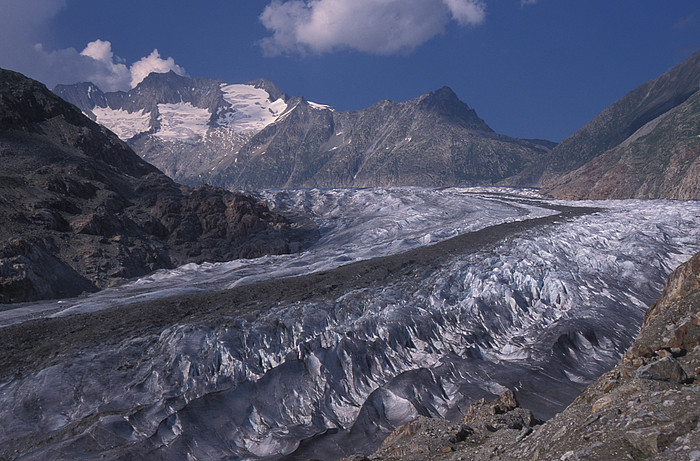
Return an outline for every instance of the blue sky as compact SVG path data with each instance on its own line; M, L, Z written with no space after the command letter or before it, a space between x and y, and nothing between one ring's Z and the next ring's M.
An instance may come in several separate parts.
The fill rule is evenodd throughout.
M407 100L447 84L496 131L511 136L559 140L571 134L615 100L647 80L656 77L700 49L700 2L668 0L265 0L206 0L181 2L169 0L0 0L0 31L0 67L20 71L49 85L92 79L104 89L127 89L147 71L173 69L186 75L219 78L236 84L263 76L271 80L285 92L344 110L364 108L382 99Z

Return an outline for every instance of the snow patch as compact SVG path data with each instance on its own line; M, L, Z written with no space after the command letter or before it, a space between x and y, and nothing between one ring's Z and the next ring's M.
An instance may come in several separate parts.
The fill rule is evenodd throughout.
M127 141L139 133L146 132L150 129L150 113L144 111L131 113L125 110L119 109L112 109L108 107L103 107L95 106L92 111L96 118L96 122L106 127L116 134L122 140Z
M333 111L334 109L330 106L313 102L309 101L307 101L310 107L317 110L329 110Z
M173 104L158 104L160 128L156 135L159 138L169 141L195 141L201 139L207 133L210 116L209 110L196 107L189 103L181 102Z
M227 126L241 132L258 132L278 119L287 109L287 103L282 99L271 101L266 91L249 85L241 84L222 84L221 89L225 101L231 105L230 109L224 110L218 118L217 123L221 126Z

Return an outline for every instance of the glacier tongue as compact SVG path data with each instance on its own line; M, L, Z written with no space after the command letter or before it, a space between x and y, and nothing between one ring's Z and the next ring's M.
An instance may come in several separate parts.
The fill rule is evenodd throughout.
M418 414L458 419L472 400L513 387L523 403L545 418L568 403L583 385L614 365L635 335L647 306L659 295L664 279L673 268L700 248L700 204L695 202L617 201L577 203L582 206L605 207L590 214L529 228L474 251L446 257L438 267L413 263L411 270L329 296L311 292L303 299L282 300L245 315L230 311L215 318L176 324L154 334L123 339L114 347L81 349L69 359L0 385L0 419L16 423L0 428L0 440L23 447L26 459L69 458L85 452L101 453L106 458L140 457L208 459L274 459L298 450L298 456L316 453L327 459L375 446L386 432ZM187 282L202 291L331 269L351 261L389 255L499 223L552 214L544 201L513 197L488 190L403 188L397 189L270 191L264 195L283 209L302 209L311 214L323 231L320 241L305 253L295 256L189 267L156 275L89 300L66 302L72 313L102 309L131 296L162 296ZM35 433L54 440L31 444Z

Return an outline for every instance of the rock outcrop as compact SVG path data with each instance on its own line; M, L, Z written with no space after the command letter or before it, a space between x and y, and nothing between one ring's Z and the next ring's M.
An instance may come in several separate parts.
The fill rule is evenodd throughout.
M480 401L473 404L461 425L440 419L419 418L395 430L374 455L347 458L354 461L399 459L406 460L603 460L700 460L700 252L672 273L661 297L648 311L640 334L618 365L587 387L566 409L544 424L537 425L529 412L518 407L513 393L508 391L492 403Z
M139 157L112 133L88 119L76 108L53 94L42 85L15 72L0 70L0 217L0 302L5 303L72 296L106 287L163 268L170 268L190 262L217 261L289 252L299 248L304 237L294 233L290 222L250 195L238 194L208 186L191 189L177 184Z

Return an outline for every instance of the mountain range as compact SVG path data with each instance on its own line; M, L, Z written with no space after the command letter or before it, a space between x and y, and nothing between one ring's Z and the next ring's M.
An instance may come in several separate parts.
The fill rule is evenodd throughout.
M381 101L368 108L355 111L337 111L331 107L284 94L271 82L261 79L241 85L211 79L182 77L174 73L152 74L130 92L104 93L91 83L57 86L53 91L123 138L138 154L176 180L191 185L206 183L230 189L393 186L404 185L438 186L495 184L541 188L544 193L567 199L642 198L700 199L700 140L698 136L700 69L700 51L673 69L629 92L568 138L556 145L548 141L515 139L496 133L447 86L405 102Z
M72 296L102 288L157 270L189 263L285 253L303 248L315 236L252 196L198 183L211 182L230 189L272 187L482 184L504 183L543 186L543 191L566 198L657 197L698 199L698 53L689 60L624 97L557 147L545 141L513 139L497 134L447 87L401 103L384 100L365 110L346 112L286 95L263 79L242 85L155 73L130 92L104 93L90 83L55 88L56 92L81 107L66 103L42 85L15 72L0 70L0 217L0 303ZM194 294L82 315L35 319L4 328L2 359L13 404L3 407L26 416L15 421L33 428L1 445L3 454L42 458L42 450L108 451L123 459L122 447L141 449L135 441L146 433L164 447L191 421L224 426L208 409L222 407L228 390L210 388L223 364L250 376L264 366L285 373L297 365L300 370L321 370L307 348L325 341L320 334L289 355L290 363L258 360L248 369L231 359L239 344L212 333L217 327L232 335L251 332L238 319L268 317L275 338L294 338L280 320L280 303L325 302L349 312L357 305L381 304L361 280L381 285L391 275L409 277L425 258L416 253L360 263L344 269L263 282L256 288L267 296L261 304L244 284L225 292ZM540 428L507 397L497 404L476 403L474 414L487 412L488 422L465 418L470 430L457 426L405 427L384 445L390 459L417 446L416 459L458 459L473 449L498 459L650 458L693 459L698 439L697 391L700 357L698 338L698 260L697 256L672 276L663 297L647 314L642 335L617 367L591 386L564 413ZM115 376L134 376L134 387L115 386L119 393L137 397L126 406L101 394ZM162 163L165 171L198 187L181 186L133 152ZM568 326L562 342L576 336L582 348L593 351L593 342ZM169 394L161 383L180 378L188 394ZM244 428L271 424L254 410ZM366 407L368 414L384 406L378 392ZM341 330L339 344L354 344L358 335ZM77 409L52 413L51 406L66 400ZM252 404L245 394L240 407L225 407L227 417ZM217 355L205 359L196 344L212 346ZM198 337L191 321L214 327ZM311 319L310 310L290 310L294 318ZM258 379L251 386L275 385L275 377ZM418 280L429 280L436 267L428 266ZM155 403L139 400L147 391L156 394ZM401 349L414 350L417 343L408 337ZM610 263L629 272L622 256ZM74 365L80 360L89 365L78 374ZM269 349L262 338L260 346L241 353ZM390 445L406 434L409 444ZM156 452L146 439L142 453ZM424 449L435 447L435 457L425 457ZM190 411L198 418L176 419ZM467 286L463 275L454 290ZM617 329L630 328L605 318ZM359 359L374 364L357 348ZM230 446L231 436L216 439ZM486 228L482 234L502 240ZM505 238L503 248L517 245Z
M401 103L385 100L360 111L341 111L297 97L289 97L265 79L238 85L208 79L183 77L172 72L165 74L152 74L130 92L103 93L91 83L58 86L53 90L64 99L78 106L85 114L114 131L140 155L176 180L192 185L207 183L231 189L310 187L350 187L408 185L492 184L536 164L555 144L547 141L516 139L497 134L447 87Z

